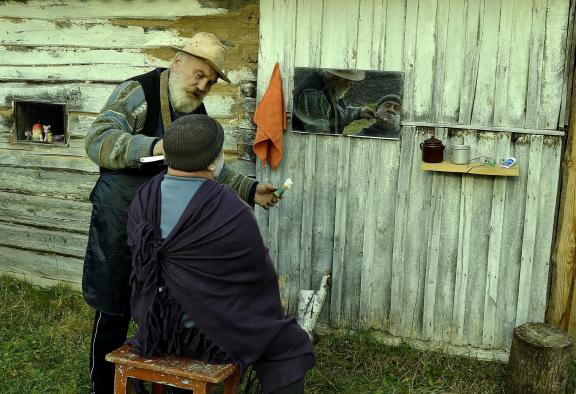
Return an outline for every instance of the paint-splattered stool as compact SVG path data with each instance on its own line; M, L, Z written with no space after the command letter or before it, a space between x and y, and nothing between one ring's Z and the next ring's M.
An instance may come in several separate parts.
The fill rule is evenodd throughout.
M174 356L144 358L140 356L135 348L129 345L125 345L120 348L106 355L106 360L115 364L115 394L126 394L128 378L134 378L152 383L152 394L165 393L166 385L192 390L194 394L209 394L213 386L222 382L224 383L224 394L233 394L238 393L240 385L240 377L239 370L232 364L217 365L182 357Z

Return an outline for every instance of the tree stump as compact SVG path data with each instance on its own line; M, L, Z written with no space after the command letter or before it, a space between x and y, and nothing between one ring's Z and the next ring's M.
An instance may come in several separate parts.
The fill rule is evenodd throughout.
M567 381L569 364L571 360L571 352L575 341L566 333L550 325L543 323L527 323L515 328L511 347L506 386L506 393L539 394L564 394Z

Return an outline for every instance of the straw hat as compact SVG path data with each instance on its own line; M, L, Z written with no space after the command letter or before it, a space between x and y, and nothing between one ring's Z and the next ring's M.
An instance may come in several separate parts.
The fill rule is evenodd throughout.
M324 70L329 73L344 79L352 81L360 81L364 80L365 76L365 72L362 70L351 70L331 69Z
M219 77L229 83L231 82L222 70L225 60L227 49L218 39L217 37L210 33L204 32L199 32L194 35L186 46L182 48L172 46L172 48L189 54L205 60L217 73Z

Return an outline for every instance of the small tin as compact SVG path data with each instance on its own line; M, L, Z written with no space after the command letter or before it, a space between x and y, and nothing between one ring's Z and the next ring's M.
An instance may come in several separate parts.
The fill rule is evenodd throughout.
M455 164L459 164L464 165L470 163L470 145L453 145L451 148L451 152L452 162Z

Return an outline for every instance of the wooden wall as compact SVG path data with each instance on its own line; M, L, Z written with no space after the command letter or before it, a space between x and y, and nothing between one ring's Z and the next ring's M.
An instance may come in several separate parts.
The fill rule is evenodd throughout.
M88 197L96 178L97 167L84 154L84 137L88 126L104 104L117 83L158 66L166 66L174 53L166 48L170 45L180 46L198 30L215 33L230 48L226 70L233 84L218 83L205 100L208 112L222 122L226 129L225 149L240 156L253 134L250 120L255 100L250 93L256 80L259 10L257 1L133 0L116 1L30 0L32 1L0 1L0 271L16 274L38 283L51 284L59 280L79 287L91 208ZM69 147L14 143L12 132L13 124L12 99L32 99L67 102L69 112ZM253 169L253 163L243 162Z
M290 311L296 311L298 290L318 287L323 272L333 271L331 298L324 312L324 320L332 325L382 330L394 336L494 351L508 350L513 327L526 321L543 321L547 301L550 253L553 238L563 132L568 116L573 51L567 39L574 13L569 0L270 0L261 2L258 97L262 97L275 62L281 63L287 107L290 111L293 67L354 68L405 72L403 132L401 141L285 133L285 156L280 170L259 169L259 177L278 183L289 177L296 182L276 210L256 212L283 282L282 295ZM513 178L422 172L419 144L433 134L448 144L465 143L472 145L472 156L517 157L521 176Z

